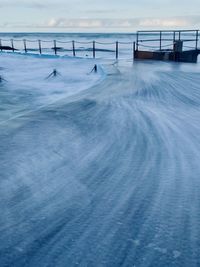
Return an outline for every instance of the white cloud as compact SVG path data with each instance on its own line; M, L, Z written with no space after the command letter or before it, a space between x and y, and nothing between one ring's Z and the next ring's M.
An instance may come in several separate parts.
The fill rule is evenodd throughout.
M144 19L140 20L139 26L144 27L170 27L187 27L191 25L190 20L189 20L182 18L172 18L162 19L158 19L152 18L154 19Z
M146 18L124 19L73 19L57 18L59 19L54 18L50 19L47 23L40 25L41 27L66 28L122 28L127 29L138 28L163 28L192 27L200 26L200 16L193 16L195 17L190 16L192 17L164 18Z
M31 23L30 24L21 22L15 23L4 22L0 27L15 28L23 28L46 29L50 30L52 29L57 30L61 29L68 30L82 30L80 29L87 30L102 30L106 31L108 30L121 31L125 31L129 32L137 30L146 29L162 29L185 28L200 28L200 16L187 16L189 17L165 18L146 18L124 19L91 19L87 18L77 19L67 19L63 17L57 18L51 18L45 22Z
M73 19L57 18L59 19L52 18L46 24L42 25L39 26L43 27L47 27L66 28L105 28L119 28L117 27L124 28L130 28L136 25L136 21L138 20L127 20L119 19L121 20L115 19Z
M47 26L51 28L51 27L55 28L53 27L59 27L60 26L59 23L60 25L60 20L59 19L57 20L54 18L53 18L49 20L47 24Z

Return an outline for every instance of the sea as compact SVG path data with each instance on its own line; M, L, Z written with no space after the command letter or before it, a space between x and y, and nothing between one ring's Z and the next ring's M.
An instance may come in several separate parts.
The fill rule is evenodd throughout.
M159 61L132 61L132 47L137 34L118 34L10 33L0 35L1 42L5 45L12 45L11 38L17 53L0 52L0 230L0 267L187 267L200 267L200 107L200 64ZM193 34L184 35L188 47L192 44ZM149 34L141 45L147 45L147 39L158 39L158 35ZM165 33L165 42L172 44L172 37ZM54 39L58 48L58 57L54 56ZM116 44L118 40L119 59L116 63ZM48 56L32 55L38 54L39 44L43 53ZM94 40L96 57L101 59L92 59ZM106 64L100 57L113 59ZM93 65L97 64L98 72L92 72ZM73 56L73 39L77 56ZM26 39L27 53L22 49ZM155 47L157 41L151 41ZM57 75L51 75L55 69Z

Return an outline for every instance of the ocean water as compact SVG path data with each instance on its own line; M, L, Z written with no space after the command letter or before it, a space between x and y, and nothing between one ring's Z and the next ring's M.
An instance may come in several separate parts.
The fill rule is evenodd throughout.
M127 58L118 61L101 59L39 56L10 53L1 53L0 58L0 73L5 80L0 85L0 253L0 267L122 267L200 267L200 178L200 65L169 62L137 61ZM50 79L45 79L55 67L60 75ZM98 73L89 73L94 65L98 64Z
M9 34L0 34L0 38L3 45L11 45L10 39L14 39L14 45L16 49L23 50L24 48L24 44L23 39L27 39L26 44L28 51L34 53L38 53L38 40L40 39L42 43L42 53L47 54L54 54L54 50L52 49L54 46L54 40L56 40L56 46L60 48L57 54L63 55L63 54L71 56L73 55L72 47L73 49L72 41L75 40L76 57L93 57L93 41L97 41L95 46L96 50L96 57L104 57L115 58L116 42L117 41L123 42L119 46L121 57L132 57L133 53L132 51L133 47L133 43L135 40L135 34L92 34L64 33L17 33L15 34L11 33Z

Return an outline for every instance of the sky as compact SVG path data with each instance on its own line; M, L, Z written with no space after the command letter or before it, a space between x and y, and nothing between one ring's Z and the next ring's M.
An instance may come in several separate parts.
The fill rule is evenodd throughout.
M200 0L112 0L27 0L0 0L0 31L3 32L52 32L135 32L136 30L151 29L200 29Z

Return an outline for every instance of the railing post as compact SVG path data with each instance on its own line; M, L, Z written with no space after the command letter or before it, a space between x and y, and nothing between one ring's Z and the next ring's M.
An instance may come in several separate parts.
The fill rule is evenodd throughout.
M24 50L26 54L27 52L26 40L24 39L23 41L24 45Z
M2 47L2 41L0 38L0 47ZM0 49L2 52L2 48Z
M54 52L56 56L57 54L57 47L56 40L54 40Z
M173 31L173 52L175 53L175 45L176 33L177 32ZM175 54L174 55L175 58Z
M76 56L75 45L75 41L73 39L72 44L73 54L74 58Z
M160 52L162 49L162 32L160 30L160 46L159 44L160 48Z
M14 43L13 39L11 39L11 43L12 51L14 52L15 51L14 48Z
M95 41L93 41L93 57L94 59L96 55L95 51L96 53L95 48Z
M181 39L181 31L179 31L179 42Z
M135 52L136 44L137 43L133 42L133 61L135 58Z
M138 48L139 36L138 31L136 34L136 49L138 52Z
M197 29L196 34L196 51L198 48L198 41L199 31Z
M176 36L175 37L176 33L174 30L173 35L173 44L175 42Z
M39 49L39 53L42 54L42 53L41 40L38 40Z
M118 59L119 49L119 44L117 40L116 42L116 59Z

